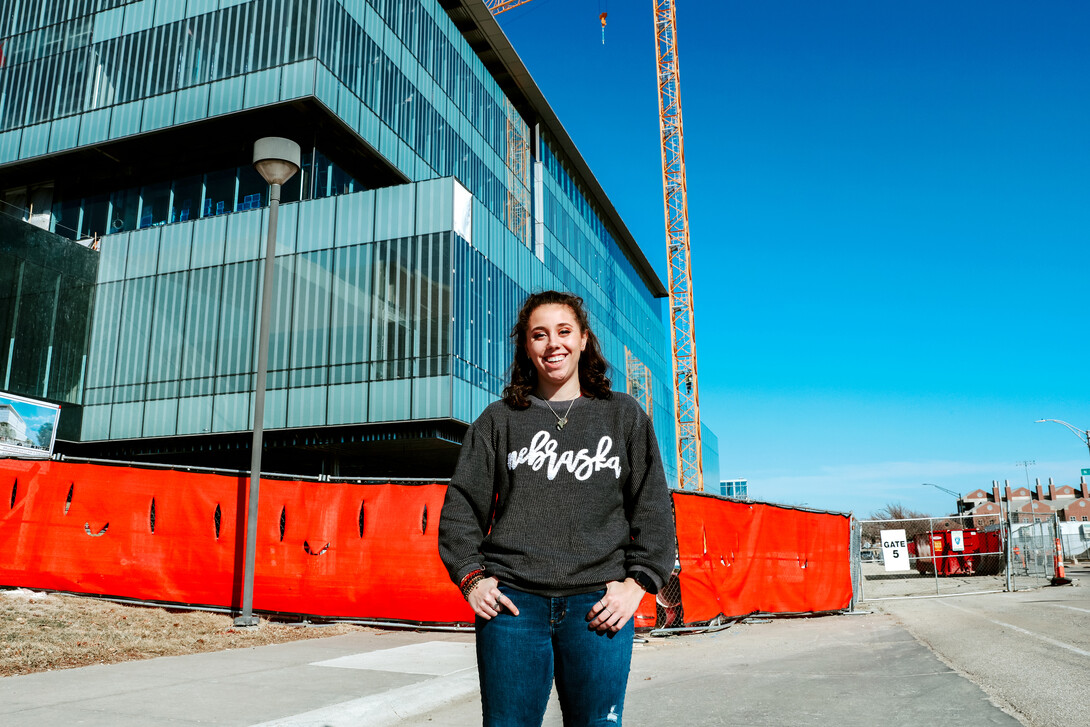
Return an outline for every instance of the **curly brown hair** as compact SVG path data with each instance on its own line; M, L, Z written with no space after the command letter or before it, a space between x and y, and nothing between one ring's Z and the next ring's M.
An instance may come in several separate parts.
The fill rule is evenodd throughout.
M587 345L580 355L578 373L582 394L591 398L608 399L612 396L611 379L607 376L609 365L603 356L597 339L590 327L582 298L570 293L549 290L529 295L524 302L510 335L514 348L513 360L509 369L509 382L503 393L503 399L511 408L524 409L530 406L529 396L536 389L538 381L537 371L526 351L526 338L531 314L542 305L557 304L567 306L574 314L580 330L587 332Z

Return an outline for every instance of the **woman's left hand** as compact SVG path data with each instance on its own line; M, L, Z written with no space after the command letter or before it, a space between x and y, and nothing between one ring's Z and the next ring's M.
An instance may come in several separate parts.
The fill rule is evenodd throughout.
M628 578L624 581L613 581L606 584L606 593L592 608L586 617L590 629L602 633L617 632L632 618L646 592L634 579Z

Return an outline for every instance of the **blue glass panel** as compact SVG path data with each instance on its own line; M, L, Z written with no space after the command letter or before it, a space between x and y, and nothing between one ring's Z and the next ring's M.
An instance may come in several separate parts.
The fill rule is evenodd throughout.
M167 0L157 0L155 9L154 24L159 25L176 21L185 17L186 3Z
M138 101L131 103L115 107L111 118L110 137L112 139L135 134L139 132L143 105L143 101Z
M209 99L209 116L215 116L239 110L243 107L245 77L238 77L210 84Z
M337 201L336 216L336 246L352 245L363 242L370 242L374 240L374 214L375 192L370 191L338 197Z
M155 0L142 0L127 5L125 11L123 29L123 34L135 33L150 28L154 19Z
M100 284L109 281L121 280L124 275L129 235L116 235L103 240L100 249L100 260L98 278Z
M416 207L416 234L422 234L444 231L452 229L453 217L453 179L445 178L421 183L417 185L418 203Z
M126 277L131 278L153 275L157 269L160 231L156 228L132 233L129 239L127 256Z
M417 378L413 380L412 417L416 419L446 417L450 416L451 410L451 390L452 378L448 376L438 377Z
M177 434L192 434L207 433L211 431L213 396L201 396L199 397L186 397L178 400Z
M326 424L326 410L327 388L323 386L314 386L305 388L293 388L288 391L288 409L287 426L291 427L300 426L318 426Z
M376 190L375 215L375 240L385 240L414 235L415 213L415 185L408 184L394 187L389 187Z
M243 431L251 428L250 402L251 395L247 392L242 393L222 394L214 396L212 424L212 432Z
M279 99L279 92L281 80L279 67L264 71L248 74L245 81L244 103L245 107L249 108L276 103Z
M227 218L227 230L225 252L225 261L229 263L245 260L252 260L264 257L265 248L261 225L263 214L258 210L253 210L243 213L231 215Z
M195 225L187 224L183 225L168 225L163 228L160 243L160 251L157 272L162 273L174 272L186 269L189 265L192 237Z
M144 108L141 127L143 131L147 131L170 126L173 122L175 102L176 98L174 93L169 93L147 99L144 103Z
M141 436L144 404L140 401L122 404L114 404L110 428L110 439L118 439L135 438Z
M409 420L411 413L410 405L411 393L411 380L406 379L387 381L378 381L370 383L369 402L369 422Z
M176 96L175 115L175 123L180 124L207 117L209 110L209 85L203 84L195 87L179 91Z
M302 206L298 203L279 205L275 255L289 254L296 251L298 221L299 213ZM267 235L269 209L264 209L262 216L261 227L262 235ZM266 244L263 240L261 246L263 256Z
M0 163L4 163L18 159L22 136L22 130L16 130L0 134Z
M170 436L176 433L178 406L178 399L164 399L166 400L149 401L145 403L143 430L143 436Z
M219 6L220 0L187 0L186 4L186 16L191 17L215 11ZM165 0L168 2L171 0Z
M178 395L174 384L181 374L181 360L188 285L188 273L183 271L160 276L156 279L156 287L151 338L149 344L147 381L152 382L173 382L170 386L148 386L148 398L156 398Z
M368 383L362 383L334 385L328 386L328 398L326 423L330 425L362 423L367 422L368 402Z
M103 109L82 114L79 141L80 146L96 143L105 140L108 136L111 119L112 109Z
M268 429L283 428L286 426L287 414L287 389L277 389L275 390L269 390L266 395L264 417L264 427ZM253 416L253 406L251 402L250 411L250 419L252 422Z
M116 37L122 35L125 9L123 6L115 9L105 11L98 13L94 17L94 21L93 37L96 42L102 42Z
M53 123L49 144L49 151L54 152L77 146L80 120L80 116L75 116L58 120Z
M300 218L297 241L297 249L301 252L331 248L334 244L334 231L337 214L336 210L339 199L334 198L327 198L298 204Z
M50 126L49 122L35 126L29 127L23 130L20 154L20 158L26 158L47 153Z
M280 96L281 100L285 100L314 95L314 81L316 65L314 61L305 61L286 66L281 69L282 73Z

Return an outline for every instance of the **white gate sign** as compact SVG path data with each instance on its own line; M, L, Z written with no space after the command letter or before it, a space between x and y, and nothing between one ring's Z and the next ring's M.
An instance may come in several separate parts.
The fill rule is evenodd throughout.
M963 531L959 530L950 531L951 545L950 550L956 552L964 552L964 538Z
M883 558L886 571L905 571L910 570L906 533L904 529L897 530L880 530L883 552Z

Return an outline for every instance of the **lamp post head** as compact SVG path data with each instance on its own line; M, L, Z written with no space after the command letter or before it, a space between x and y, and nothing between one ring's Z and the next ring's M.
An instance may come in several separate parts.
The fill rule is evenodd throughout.
M253 164L258 173L271 185L282 185L298 172L301 166L301 153L300 146L295 142L285 138L277 137L266 137L254 142Z

